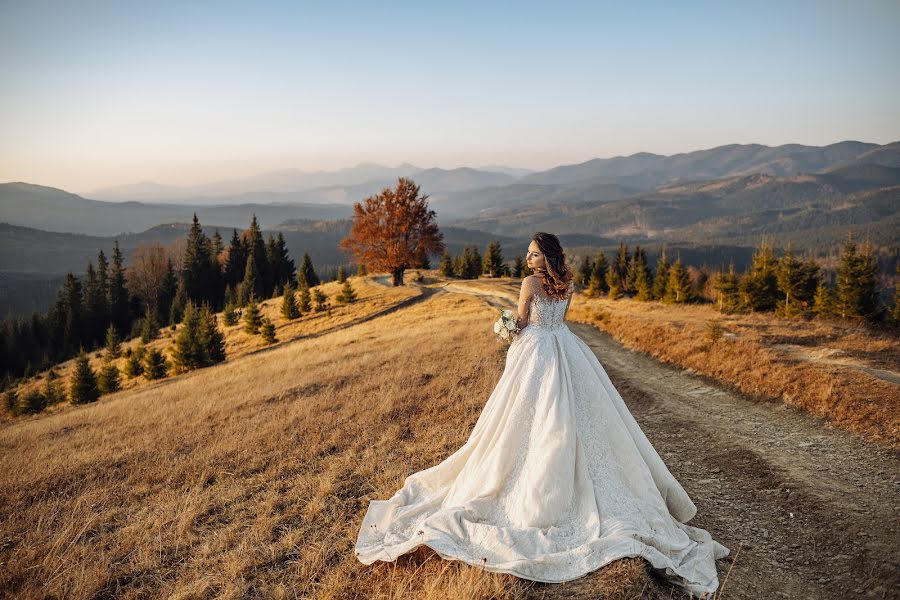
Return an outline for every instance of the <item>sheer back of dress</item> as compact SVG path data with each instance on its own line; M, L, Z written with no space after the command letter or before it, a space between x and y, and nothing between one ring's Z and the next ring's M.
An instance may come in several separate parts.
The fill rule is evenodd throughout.
M547 329L559 329L564 327L564 317L574 289L574 282L570 282L568 291L565 299L560 300L547 296L542 288L536 289L532 297L528 321L528 326L533 327Z

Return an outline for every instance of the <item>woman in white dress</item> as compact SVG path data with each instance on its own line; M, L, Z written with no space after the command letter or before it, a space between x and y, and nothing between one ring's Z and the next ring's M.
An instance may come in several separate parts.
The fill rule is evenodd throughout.
M523 279L518 304L518 335L508 348L505 368L465 444L439 464L410 475L390 500L371 500L361 525L354 551L361 562L390 561L425 544L443 558L459 560L490 570L542 582L562 582L576 579L620 558L642 556L669 581L703 597L719 587L715 561L730 553L705 530L684 524L696 514L696 507L642 432L592 350L564 324L574 286L559 240L550 233L537 232L529 245L526 261L535 274Z

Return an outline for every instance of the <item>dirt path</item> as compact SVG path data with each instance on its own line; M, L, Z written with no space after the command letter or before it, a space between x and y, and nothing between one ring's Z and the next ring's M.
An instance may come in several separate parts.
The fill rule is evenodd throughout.
M829 428L823 421L782 404L754 402L706 378L625 348L594 326L569 321L568 327L592 348L653 445L699 508L691 524L704 528L733 551L728 559L719 562L720 581L737 555L722 597L729 599L789 598L793 599L900 598L900 452L881 448L843 431ZM479 295L492 307L513 308L514 304L502 290L495 295L449 283L442 291ZM571 586L572 598L581 596L577 585Z

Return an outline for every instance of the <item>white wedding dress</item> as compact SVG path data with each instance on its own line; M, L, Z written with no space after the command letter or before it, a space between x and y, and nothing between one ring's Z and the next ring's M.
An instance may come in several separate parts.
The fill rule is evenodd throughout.
M699 595L716 590L719 584L715 562L730 552L705 530L684 524L697 513L694 504L644 435L591 349L566 326L564 317L572 292L566 300L549 299L540 289L531 301L528 323L508 348L504 370L465 444L442 462L407 477L402 487L389 500L372 500L363 519L355 547L357 558L366 565L378 560L390 561L425 544L442 557L540 582L562 582L578 578L620 558L641 556L674 584Z

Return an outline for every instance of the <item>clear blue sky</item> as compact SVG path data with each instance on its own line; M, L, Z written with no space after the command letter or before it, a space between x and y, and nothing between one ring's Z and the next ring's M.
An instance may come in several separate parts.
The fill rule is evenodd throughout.
M27 181L84 193L104 186L148 180L172 184L190 184L290 167L328 170L370 161L393 166L402 162L448 168L494 164L540 168L644 151L672 154L734 143L823 145L849 139L882 144L900 139L900 1L684 2L476 2L265 3L126 1L101 2L2 0L0 10L0 181Z

